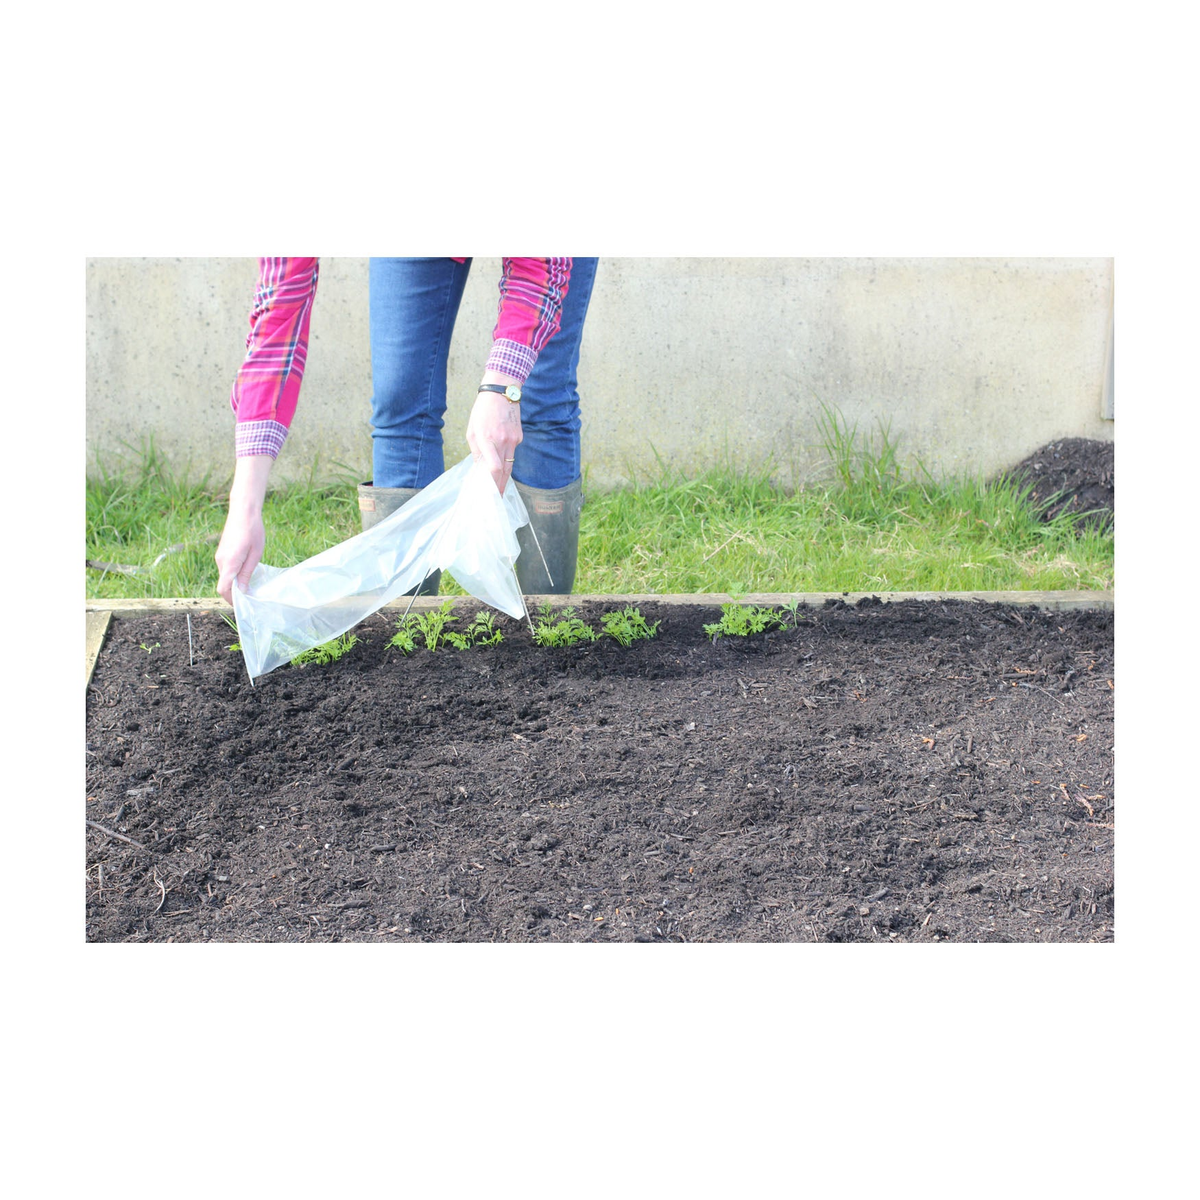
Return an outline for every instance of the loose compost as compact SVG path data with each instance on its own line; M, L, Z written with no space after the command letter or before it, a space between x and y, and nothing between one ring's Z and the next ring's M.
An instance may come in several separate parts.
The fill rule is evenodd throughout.
M86 695L86 939L92 942L1106 942L1114 940L1113 614L1102 611L1055 612L989 603L867 600L799 611L796 625L742 639L707 636L717 606L641 605L658 636L625 648L611 640L556 650L534 646L526 623L500 617L501 645L405 654L387 646L397 614L384 610L357 629L358 644L335 664L280 668L251 687L231 629L214 613L115 617ZM601 609L583 604L578 615L597 625Z

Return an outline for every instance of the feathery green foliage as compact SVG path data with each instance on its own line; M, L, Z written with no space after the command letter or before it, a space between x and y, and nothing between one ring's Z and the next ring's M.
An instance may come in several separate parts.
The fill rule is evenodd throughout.
M784 627L784 622L775 610L757 606L744 606L737 602L722 604L722 617L718 622L704 625L705 632L714 638L721 636L735 636L744 637L770 630Z
M345 655L359 640L355 635L347 633L330 641L302 652L291 659L291 666L302 667L309 665L326 665L336 661Z
M479 611L462 633L448 628L460 619L453 615L453 599L446 599L438 609L420 613L408 613L397 621L396 631L389 643L402 651L406 656L415 652L418 637L427 650L435 651L444 643L461 650L498 645L503 641L503 635L496 626L495 617L491 612Z
M552 606L546 603L539 610L533 626L533 639L536 645L547 647L562 647L575 645L584 642L594 642L601 636L590 626L577 616L574 609L568 606L562 609L560 614L556 619Z
M612 638L625 647L631 646L634 641L652 638L656 635L660 622L656 621L652 626L648 624L638 608L631 606L627 606L619 610L603 613L601 617L601 634Z

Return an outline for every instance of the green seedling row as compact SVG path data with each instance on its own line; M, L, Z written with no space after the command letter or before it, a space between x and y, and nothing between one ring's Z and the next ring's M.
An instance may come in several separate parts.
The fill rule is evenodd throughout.
M424 613L408 613L397 622L396 632L387 645L399 648L406 657L417 649L418 642L430 651L435 651L445 644L461 651L500 644L504 640L501 632L496 628L494 615L480 610L462 632L450 629L460 619L453 614L453 599L446 599L439 609Z
M745 606L737 602L722 604L722 618L717 622L704 625L704 631L715 641L721 637L745 637L777 629L797 626L803 619L799 614L799 601L793 601L778 608L766 608L759 606Z
M656 636L661 622L648 623L637 607L628 606L601 614L599 629L583 621L572 607L564 607L557 615L551 604L544 604L531 624L533 644L543 648L563 648L610 638L625 647ZM454 599L448 599L435 611L406 614L396 622L396 630L387 644L408 656L421 647L432 652L448 647L463 651L498 645L504 639L491 612L479 611L461 631L450 628L461 620L453 612ZM797 626L803 621L797 600L776 608L745 606L735 601L721 605L721 620L704 625L704 632L715 642L722 637L743 637ZM343 657L360 640L349 633L292 657L291 666L327 665ZM228 651L241 651L237 641L229 646ZM236 630L236 624L226 615L222 619Z
M533 629L534 644L545 647L561 647L596 641L608 636L627 648L636 641L651 638L656 635L660 622L649 625L638 609L631 606L602 614L599 629L590 626L577 616L573 608L565 607L557 618L550 604L546 604L539 611Z

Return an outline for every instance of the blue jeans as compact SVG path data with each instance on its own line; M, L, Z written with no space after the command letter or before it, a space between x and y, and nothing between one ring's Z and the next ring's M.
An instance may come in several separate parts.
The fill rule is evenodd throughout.
M442 433L447 402L447 363L455 320L471 265L448 258L370 258L369 299L373 396L372 400L373 484L378 487L422 488L445 470ZM558 333L542 348L531 374L522 389L521 412L523 440L514 453L513 479L532 487L554 489L573 483L581 474L579 397L576 378L584 324L598 259L575 257Z

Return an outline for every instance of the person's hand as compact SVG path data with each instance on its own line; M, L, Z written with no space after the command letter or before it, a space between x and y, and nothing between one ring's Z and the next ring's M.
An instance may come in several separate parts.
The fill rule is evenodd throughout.
M251 575L261 559L265 544L265 529L262 512L268 474L273 460L265 456L239 458L230 495L230 507L215 557L219 573L217 593L231 605L234 579L245 589Z
M479 392L467 425L467 440L475 461L482 462L492 476L502 496L510 477L516 448L522 440L520 405L511 403L502 395L492 392ZM506 384L517 383L517 379L488 371L481 382Z
M231 510L228 515L215 557L219 573L217 593L228 603L232 605L232 589L235 578L243 591L247 587L250 576L261 559L265 544L265 529L261 513L257 515L242 511L238 512Z

